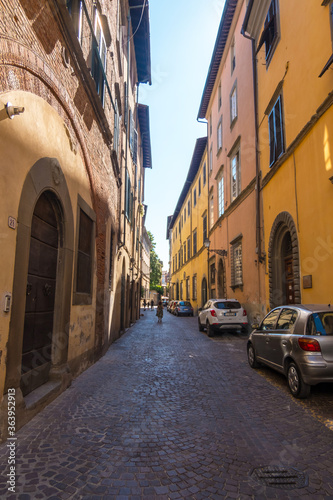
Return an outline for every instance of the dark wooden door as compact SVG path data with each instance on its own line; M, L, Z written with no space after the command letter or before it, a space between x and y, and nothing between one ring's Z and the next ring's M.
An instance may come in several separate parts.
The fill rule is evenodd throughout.
M24 396L48 381L51 359L53 323L58 251L58 225L56 215L50 199L51 194L43 193L37 202L32 219L29 262L27 283L25 316L22 355L21 380L21 389Z
M285 259L285 265L286 287L286 304L294 304L295 302L294 280L293 269L293 261L292 257L290 257Z

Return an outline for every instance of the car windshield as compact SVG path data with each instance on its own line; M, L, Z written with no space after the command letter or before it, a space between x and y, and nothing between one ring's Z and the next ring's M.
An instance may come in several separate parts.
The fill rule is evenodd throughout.
M191 306L191 303L187 301L180 301L179 304L181 306Z
M314 335L319 335L317 334L326 335L333 335L333 312L319 312L317 313L313 313L310 317L308 321L307 330L307 334Z
M214 307L218 309L240 309L241 307L240 303L236 301L225 301L223 302L216 302L214 303Z

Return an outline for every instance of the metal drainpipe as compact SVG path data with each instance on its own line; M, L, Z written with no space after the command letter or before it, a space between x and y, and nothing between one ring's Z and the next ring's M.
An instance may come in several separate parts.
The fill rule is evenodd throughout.
M258 126L258 107L257 84L258 84L257 77L256 52L255 47L255 39L252 37L246 34L242 28L241 34L246 38L250 40L252 44L252 63L253 83L254 103L255 125L255 138L256 160L256 241L258 252L257 251L258 259L258 280L259 302L261 302L261 293L260 272L259 265L263 260L261 236L261 223L260 194L260 183L261 175L259 161L259 142L258 137L259 133Z
M130 64L130 24L131 20L130 11L128 11L127 22L128 22L127 37L127 79L126 84L125 107L126 132L125 149L125 179L126 175L128 163L128 139L129 119L128 115L129 105L129 86ZM123 241L123 245L125 246L126 233L125 228L126 230L126 210L124 205L124 211L123 216L124 214ZM126 186L125 184L124 199L124 203L126 200Z

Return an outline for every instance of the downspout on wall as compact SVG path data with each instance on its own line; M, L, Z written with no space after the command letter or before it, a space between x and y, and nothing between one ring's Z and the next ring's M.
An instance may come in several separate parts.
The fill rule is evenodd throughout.
M256 237L256 248L258 259L257 261L258 265L258 272L259 302L261 302L261 294L260 271L260 263L265 263L265 254L262 250L261 223L261 208L260 201L261 179L261 175L259 153L259 136L258 113L258 80L257 75L256 54L255 39L249 35L244 31L244 27L242 27L241 33L247 39L251 40L252 48L252 65L253 87L254 108L255 126L255 139L256 161Z

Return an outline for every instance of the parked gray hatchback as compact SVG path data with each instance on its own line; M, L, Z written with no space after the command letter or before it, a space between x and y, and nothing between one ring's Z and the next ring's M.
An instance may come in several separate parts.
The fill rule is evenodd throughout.
M333 307L329 305L293 305L291 306L280 306L270 311L259 325L252 325L255 329L249 336L247 346L248 362L252 368L256 368L262 363L286 375L290 391L294 397L301 398L309 397L311 386L323 382L333 382Z

